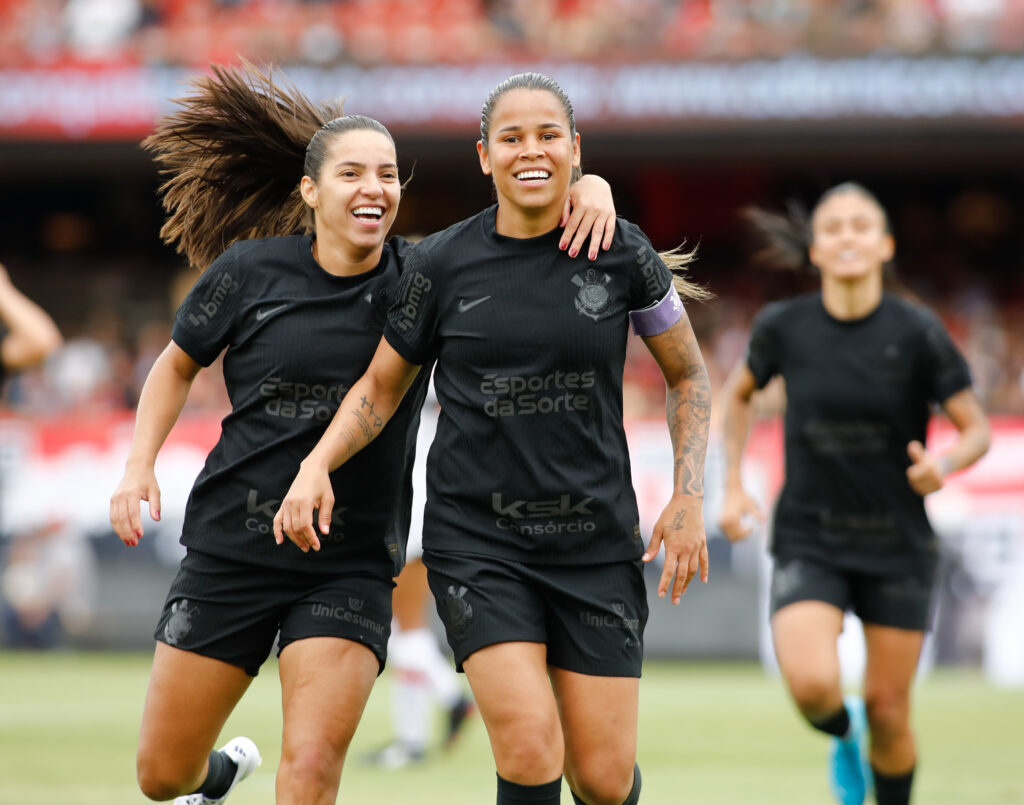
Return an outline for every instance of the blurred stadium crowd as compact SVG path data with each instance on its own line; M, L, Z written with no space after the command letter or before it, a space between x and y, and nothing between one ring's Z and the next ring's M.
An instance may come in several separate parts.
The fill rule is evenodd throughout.
M1015 0L621 0L0 0L0 68L82 63L126 63L196 66L233 60L237 52L253 60L295 64L417 64L541 58L551 55L571 59L753 59L800 53L828 56L1015 53L1024 48L1024 1Z

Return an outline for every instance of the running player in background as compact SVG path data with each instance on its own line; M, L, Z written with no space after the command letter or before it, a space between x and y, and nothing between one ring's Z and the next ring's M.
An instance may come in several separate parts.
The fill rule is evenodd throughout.
M395 145L384 125L363 116L343 116L340 104L317 105L248 64L244 71L220 68L194 82L194 92L145 142L169 177L163 189L169 217L160 234L205 271L177 312L171 342L156 361L142 391L125 475L110 501L111 524L125 545L136 546L143 535L139 501L148 500L152 519L160 518L160 490L153 470L157 454L180 413L194 378L222 352L232 410L190 494L181 541L188 548L164 605L139 739L137 769L140 788L147 797L190 805L220 801L261 762L258 749L241 736L213 752L219 732L277 641L283 716L282 753L276 783L277 803L335 803L346 752L386 653L391 617L392 578L401 568L410 515L410 470L425 379L413 382L386 435L331 479L340 504L324 536L325 550L314 559L292 546L278 550L269 538L274 508L343 396L365 369L376 349L409 245L398 237L384 244L402 196Z
M461 732L467 718L475 709L471 698L466 694L449 658L443 654L429 622L429 607L433 600L428 585L426 568L422 560L423 505L426 497L425 452L434 439L439 412L431 383L422 410L417 442L418 448L413 473L413 509L406 554L406 565L397 579L393 599L394 617L388 647L389 666L391 671L391 716L395 739L366 758L371 763L387 769L398 769L424 760L428 755L434 702L438 703L445 714L443 749L450 749Z
M941 488L947 476L976 462L989 448L989 427L964 362L938 318L928 310L885 290L884 275L895 249L886 212L874 196L860 185L846 182L824 193L807 224L755 210L751 217L767 244L764 255L783 267L817 266L822 290L767 306L754 321L746 359L733 370L725 388L726 493L721 514L721 528L732 541L746 537L761 512L742 486L741 461L750 425L752 396L777 374L786 382L785 483L775 511L772 544L775 562L771 593L772 633L781 671L797 707L813 727L832 736L830 776L833 793L842 805L861 805L873 784L878 805L907 805L917 758L910 722L910 691L930 614L939 548L925 512L924 496ZM863 698L842 696L837 642L847 608L863 620L867 655ZM941 456L924 447L931 405L940 404L960 435Z
M307 549L320 550L335 502L328 475L378 436L422 366L437 356L434 379L442 412L428 461L423 561L458 667L466 672L490 739L497 768L497 803L559 804L563 769L575 801L595 805L632 805L639 800L641 779L636 763L638 696L647 605L642 563L667 550L658 593L677 603L694 575L707 580L708 558L702 515L703 475L710 407L708 375L669 269L636 225L620 220L612 249L594 265L576 266L555 250L560 211L580 162L580 142L570 101L555 81L535 73L515 75L494 89L484 104L478 149L482 171L493 178L498 204L426 240L414 252L373 363L345 399L320 443L307 458L275 517L275 535ZM664 372L668 386L667 418L675 457L673 493L644 549L623 426L622 375L630 319ZM683 296L702 298L708 294L678 278ZM688 254L665 256L676 265L688 263Z

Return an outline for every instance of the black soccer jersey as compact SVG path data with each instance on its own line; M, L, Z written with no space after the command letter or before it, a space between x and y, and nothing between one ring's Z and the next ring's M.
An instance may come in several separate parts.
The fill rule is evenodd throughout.
M911 489L905 474L910 463L906 446L913 440L924 442L932 404L940 403L971 384L968 367L939 320L929 311L898 297L885 294L879 307L862 319L842 322L826 312L819 292L767 306L754 322L746 361L760 388L776 373L785 379L787 402L785 418L785 483L775 511L773 550L779 556L807 556L852 569L876 572L931 563L936 559L936 540L926 516L923 498Z
M378 344L399 277L401 256L411 248L399 238L389 242L376 269L355 276L339 277L325 272L312 256L310 236L295 236L235 243L206 270L177 312L172 339L199 364L208 365L224 350L224 376L233 411L223 419L221 434L192 490L186 511L182 543L193 549L249 563L323 572L366 569L396 574L403 560L411 500L411 471L415 434L426 383L418 379L382 435L331 475L336 502L330 535L321 536L321 552L305 554L289 542L277 547L272 535L272 520L302 461L318 441L346 392L367 368Z
M671 274L638 228L620 219L612 249L594 262L575 261L557 249L560 229L536 238L518 239L501 236L495 231L496 207L491 208L423 241L407 261L397 301L390 311L384 337L405 359L419 364L436 355L434 382L441 410L437 433L428 457L428 491L423 540L425 550L470 552L545 563L604 562L637 558L643 552L623 424L622 379L629 313L661 300L670 288Z

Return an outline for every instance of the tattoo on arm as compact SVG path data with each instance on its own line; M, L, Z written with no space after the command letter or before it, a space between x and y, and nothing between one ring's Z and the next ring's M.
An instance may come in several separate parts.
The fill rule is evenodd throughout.
M711 411L711 397L709 379L695 338L688 327L688 331L682 342L675 347L686 366L685 379L679 386L670 389L667 396L667 419L674 452L677 457L675 463L675 486L678 492L702 497L704 493L703 480Z

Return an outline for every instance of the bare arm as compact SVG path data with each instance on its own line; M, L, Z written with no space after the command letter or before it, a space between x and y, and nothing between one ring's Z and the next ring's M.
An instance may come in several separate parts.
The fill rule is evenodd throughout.
M725 493L720 518L720 526L728 539L735 541L748 537L752 530L750 517L760 520L763 516L758 505L747 493L743 486L741 471L743 456L752 421L752 398L756 388L756 380L746 363L742 361L734 367L727 380L724 390L724 402L723 433L725 468Z
M616 213L609 183L596 175L590 174L582 177L572 185L559 223L565 228L559 245L562 250L568 249L570 257L575 257L582 249L588 235L591 239L588 255L589 260L596 260L600 249L607 250L611 247L615 229Z
M39 364L62 344L62 337L52 318L40 307L17 289L11 281L5 268L0 264L0 320L9 330L0 343L0 364L13 371L29 368Z
M274 518L275 542L282 544L286 536L306 553L309 549L320 550L320 541L312 522L314 509L319 509L318 523L321 534L329 533L334 500L329 474L376 438L393 415L406 392L419 372L420 366L408 362L382 338L370 366L344 397L339 408L321 439L301 464L299 471Z
M140 395L132 444L122 480L113 494L110 503L110 521L116 533L126 545L135 546L143 535L140 507L140 500L148 501L152 519L160 520L160 492L154 472L155 461L158 453L182 411L192 384L201 367L175 343L171 342L156 360L148 375Z
M666 377L667 389L666 414L674 456L673 495L658 520L644 556L644 561L653 560L664 542L666 559L658 590L660 596L665 596L671 585L673 603L678 603L693 577L699 571L702 582L708 579L708 556L702 510L704 493L703 479L710 419L711 394L706 368L686 312L668 331L643 339Z
M969 467L984 455L990 446L991 436L988 419L975 393L970 389L965 389L948 398L943 405L944 411L959 433L958 438L950 450L938 457L927 451L919 441L913 441L908 446L908 453L913 463L907 470L908 481L915 492L923 496L942 488L946 477L952 473Z

